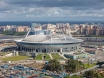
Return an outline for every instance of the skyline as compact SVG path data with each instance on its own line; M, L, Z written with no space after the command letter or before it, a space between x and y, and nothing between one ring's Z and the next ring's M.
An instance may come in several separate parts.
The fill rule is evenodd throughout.
M32 1L28 0L0 0L0 6L1 4L0 11L0 21L100 21L104 20L104 6L103 2L104 2L103 0L90 0L92 1L88 0L30 0Z

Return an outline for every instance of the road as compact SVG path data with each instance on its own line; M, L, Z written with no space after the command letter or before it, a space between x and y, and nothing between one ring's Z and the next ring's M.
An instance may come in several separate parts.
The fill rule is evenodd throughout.
M15 40L23 38L24 37L14 36L0 36L0 41L13 40Z
M80 74L85 72L96 68L100 66L98 65L95 66L87 69L86 69L76 73L70 74L70 76L76 75L80 75Z

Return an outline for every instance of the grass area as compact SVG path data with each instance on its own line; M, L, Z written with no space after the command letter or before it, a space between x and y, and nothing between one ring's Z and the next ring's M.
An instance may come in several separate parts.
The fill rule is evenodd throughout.
M61 56L57 54L59 53L53 53L51 54L53 58L59 60L63 58L59 57Z
M28 56L11 56L13 57L9 57L1 59L1 60L6 61L14 61L25 60L29 58Z
M45 60L50 60L50 56L46 54L43 55L46 56Z
M97 64L84 64L84 68L90 68L96 65Z
M42 56L45 56L45 60L50 60L50 56L46 54L38 54L35 59L36 60L42 60Z
M42 60L42 54L38 54L35 58L35 60Z

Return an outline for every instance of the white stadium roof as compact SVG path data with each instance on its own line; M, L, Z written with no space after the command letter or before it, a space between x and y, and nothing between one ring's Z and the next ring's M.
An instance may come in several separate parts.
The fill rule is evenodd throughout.
M70 36L66 36L66 38L63 38L65 37L61 34L62 35L52 35L54 36L45 35L39 34L41 35L31 35L27 37L25 37L22 41L21 39L22 42L31 43L73 43L82 42L84 40L68 37Z

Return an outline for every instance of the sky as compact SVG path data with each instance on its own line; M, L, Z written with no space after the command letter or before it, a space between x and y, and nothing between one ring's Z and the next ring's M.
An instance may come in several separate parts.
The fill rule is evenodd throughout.
M0 21L104 21L104 0L0 0Z

